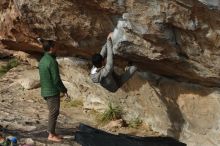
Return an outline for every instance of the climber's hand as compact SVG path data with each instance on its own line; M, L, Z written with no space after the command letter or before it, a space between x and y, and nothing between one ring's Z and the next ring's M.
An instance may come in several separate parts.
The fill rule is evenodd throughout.
M107 38L108 39L112 39L112 34L114 33L110 32Z
M64 92L65 99L63 100L67 101L70 101L71 99L67 92L65 94Z

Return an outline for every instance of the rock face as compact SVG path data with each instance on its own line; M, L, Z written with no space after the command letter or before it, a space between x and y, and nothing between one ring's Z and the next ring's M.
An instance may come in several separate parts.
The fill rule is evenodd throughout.
M210 146L219 145L219 123L220 115L219 111L220 85L220 26L218 25L220 20L220 6L219 1L215 0L113 0L71 0L73 1L65 0L34 0L30 1L20 0L0 0L0 48L20 50L33 54L42 52L40 44L36 41L36 37L40 36L46 39L50 39L55 40L59 50L59 55L70 56L78 55L89 58L94 52L99 51L101 47L105 42L107 34L111 31L114 31L113 35L114 51L116 58L125 61L131 60L135 62L143 72L138 77L137 75L115 94L110 93L106 91L101 87L92 83L88 76L88 65L80 61L67 60L63 59L58 61L64 66L62 69L66 86L70 88L70 94L73 99L82 98L85 110L93 109L99 111L103 111L107 106L109 101L120 103L126 112L125 119L130 120L135 117L141 117L143 121L151 126L153 130L165 135L169 135L181 140L191 146ZM177 81L192 82L198 84L213 87L213 88L202 87L202 86L176 82ZM144 80L151 78L152 82ZM144 72L147 70L155 74Z
M220 86L220 66L219 35L220 26L218 25L219 19L219 1L215 0L210 1L206 0L152 0L148 1L138 0L129 0L125 1L121 0L108 0L100 1L94 0L72 1L64 0L66 1L52 0L49 2L46 0L34 0L30 2L22 0L1 0L0 5L1 9L0 14L0 39L5 48L28 51L41 52L40 47L35 38L39 36L44 38L56 40L61 55L82 55L86 58L96 51L105 43L105 39L108 33L114 30L114 52L122 59L136 61L140 68L146 69L158 74L189 82L194 82L205 85L212 86Z

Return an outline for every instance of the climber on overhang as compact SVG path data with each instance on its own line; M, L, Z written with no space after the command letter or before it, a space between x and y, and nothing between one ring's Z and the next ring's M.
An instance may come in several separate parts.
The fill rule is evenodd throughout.
M112 33L110 33L107 38L107 42L102 48L101 52L93 55L92 57L92 61L93 67L92 67L90 76L93 82L95 83L99 83L106 89L111 92L115 92L127 81L132 77L135 72L136 72L137 68L136 66L131 66L127 68L124 74L120 75L116 74L114 70L113 57L113 52L112 47L113 49L112 37ZM105 61L105 57L106 59L106 64Z

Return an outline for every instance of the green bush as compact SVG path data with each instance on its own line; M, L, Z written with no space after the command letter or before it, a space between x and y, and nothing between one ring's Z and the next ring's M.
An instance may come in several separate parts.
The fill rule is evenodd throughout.
M11 69L19 65L19 63L17 59L13 58L12 60L11 58L7 64L0 67L0 76L4 75L6 73Z
M113 106L113 105L111 102L108 106L108 107L105 111L105 112L101 114L101 122L105 123L106 122L113 120L121 119L122 117L123 112L122 111L121 107L117 106Z
M134 120L129 121L128 126L132 128L137 128L142 125L143 121L138 117L136 118L132 119Z
M14 58L10 60L9 61L7 65L10 69L15 67L19 65L19 61L15 58Z

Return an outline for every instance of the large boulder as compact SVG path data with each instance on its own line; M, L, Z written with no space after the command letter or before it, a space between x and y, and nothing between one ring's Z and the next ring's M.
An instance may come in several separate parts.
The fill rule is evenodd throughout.
M125 84L115 93L111 93L98 84L94 84L89 77L89 63L81 59L73 58L59 58L60 67L63 81L67 81L69 85L73 85L68 87L68 92L74 100L83 100L83 109L86 111L94 111L102 113L107 109L110 103L114 106L118 106L122 108L122 118L128 123L136 119L143 121L143 124L147 125L154 131L161 135L171 136L180 140L190 146L212 146L219 145L219 124L220 114L219 112L220 104L219 100L220 96L220 88L208 88L194 84L182 83L147 72L138 72Z
M42 52L41 46L36 42L36 37L40 36L46 39L56 40L59 50L59 54L68 56L79 55L86 57L99 50L104 43L109 32L114 30L114 51L120 59L136 61L140 68L146 69L158 74L187 82L193 82L209 86L220 86L220 68L219 33L220 27L218 24L219 18L219 2L216 0L209 1L205 0L156 0L147 1L137 0L136 1L130 0L124 1L108 0L98 1L94 0L86 1L51 0L49 3L47 0L34 0L30 2L22 0L2 0L0 4L1 9L0 14L0 30L0 41L5 48L12 49L21 50L34 53Z

